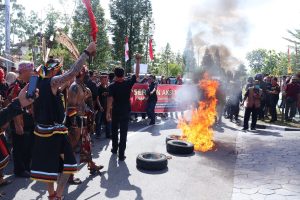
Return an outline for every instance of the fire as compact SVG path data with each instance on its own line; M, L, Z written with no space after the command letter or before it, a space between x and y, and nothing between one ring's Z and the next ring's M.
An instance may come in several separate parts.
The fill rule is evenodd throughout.
M213 137L213 132L212 127L215 122L215 118L217 114L216 105L217 107L217 100L216 95L219 84L216 80L209 80L207 76L199 82L199 86L204 92L204 100L199 102L199 107L193 110L191 120L192 121L188 122L182 119L179 123L178 126L183 132L182 138L185 140L194 144L194 150L204 152L211 150L214 146Z

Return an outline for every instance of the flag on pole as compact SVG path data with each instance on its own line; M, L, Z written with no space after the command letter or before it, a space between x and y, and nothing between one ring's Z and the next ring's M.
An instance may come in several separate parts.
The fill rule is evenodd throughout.
M126 63L129 59L129 49L128 38L126 35L125 42L125 61Z
M150 38L149 45L149 52L150 60L153 61L154 59L153 46L152 42L154 41L151 39Z

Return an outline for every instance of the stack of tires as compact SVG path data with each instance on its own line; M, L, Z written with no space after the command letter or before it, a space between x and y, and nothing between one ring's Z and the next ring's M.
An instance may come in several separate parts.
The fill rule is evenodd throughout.
M159 153L149 152L145 152L147 153L142 153L138 155L136 160L137 168L141 170L154 171L160 171L166 169L168 165L168 159L166 155ZM188 142L180 140L182 136L175 135L171 135L166 138L166 142L167 152L171 154L178 155L183 155L192 154L194 151L194 145Z
M166 142L167 152L173 154L181 155L192 154L194 151L194 145L191 143L184 141L180 140L181 136L177 135L171 135L166 137Z

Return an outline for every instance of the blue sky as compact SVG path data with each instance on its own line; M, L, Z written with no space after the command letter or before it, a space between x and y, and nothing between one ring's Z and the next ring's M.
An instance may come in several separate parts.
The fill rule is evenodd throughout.
M205 0L152 0L154 17L156 26L155 29L154 39L159 49L164 47L168 41L174 51L183 51L186 41L187 33L190 27L194 35L201 33L200 35L204 34L204 39L206 44L218 44L223 43L229 47L235 56L244 61L246 53L256 48L263 48L274 49L280 51L287 51L287 42L281 38L287 35L287 30L290 29L300 28L300 0ZM39 1L25 0L17 0L25 6L27 10L33 10L38 11L42 16L47 5L51 4L60 10L64 12L72 13L74 6L73 0L47 0ZM238 4L231 14L238 17L235 19L224 19L224 12L226 16L226 9L220 8L218 12L216 7L227 1L230 2L236 1ZM220 35L214 35L211 31L209 26L207 29L207 24L213 23L218 16L223 20L218 21L215 28L221 27L227 29ZM109 12L108 8L109 0L100 0L101 4L106 11L107 18L109 18ZM241 44L237 44L232 41L238 38L242 40ZM245 26L243 33L239 34L241 26ZM202 24L203 20L207 22L206 26ZM200 53L204 47L198 47ZM231 28L232 23L236 26ZM59 5L60 1L64 6ZM197 15L201 15L200 19Z

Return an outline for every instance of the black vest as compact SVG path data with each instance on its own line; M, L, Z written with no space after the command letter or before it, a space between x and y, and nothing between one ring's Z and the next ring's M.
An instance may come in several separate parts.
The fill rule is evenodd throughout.
M39 89L39 97L35 100L34 105L34 112L35 122L38 124L47 125L62 124L64 120L65 116L65 111L62 98L63 94L59 92L55 95L53 95L51 87L51 78L40 78L38 82L37 88Z

